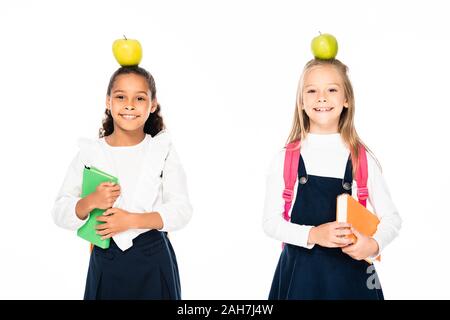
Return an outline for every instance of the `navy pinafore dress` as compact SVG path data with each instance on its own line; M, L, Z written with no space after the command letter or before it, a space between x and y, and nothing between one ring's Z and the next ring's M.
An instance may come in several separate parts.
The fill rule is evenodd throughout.
M109 249L104 249L94 246L90 259L84 298L86 300L122 300L135 299L177 300L181 299L181 292L178 268L175 253L165 231L161 232L157 230L149 230L133 239L133 246L123 252L111 238Z
M269 296L269 300L332 299L350 299L383 300L383 294L374 266L363 260L359 261L352 258L346 254L339 248L328 248L315 245L312 249L286 244L281 254L275 273ZM308 175L301 154L300 156L298 175L299 182L297 189L296 199L291 214L291 222L303 225L311 225L316 226L336 220L336 197L343 193L351 194L352 176L352 161L348 160L345 172L344 179Z

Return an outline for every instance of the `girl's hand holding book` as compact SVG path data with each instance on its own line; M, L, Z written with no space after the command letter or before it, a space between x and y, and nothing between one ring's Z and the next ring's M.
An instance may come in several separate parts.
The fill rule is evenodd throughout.
M94 192L79 200L76 205L75 210L77 215L79 219L85 220L89 215L91 211L97 208L100 209L106 209L111 208L114 203L120 194L120 185L109 182L99 184Z
M357 239L355 243L342 249L343 252L347 254L351 257L356 260L362 260L374 256L378 253L379 249L377 241L370 237L364 236L366 235L359 233L356 229L352 228L351 231L355 235Z
M309 235L308 244L316 244L325 247L332 248L345 247L352 244L353 240L348 238L347 235L352 235L351 225L347 223L330 222L311 228Z
M97 217L97 221L104 222L100 224L96 227L98 234L102 236L102 240L112 237L118 233L123 232L133 227L133 225L135 214L129 212L125 210L118 208L110 208L104 212L101 216Z
M112 182L106 182L98 185L95 192L87 196L93 208L103 209L107 209L111 208L117 199L120 195L120 185L116 184Z

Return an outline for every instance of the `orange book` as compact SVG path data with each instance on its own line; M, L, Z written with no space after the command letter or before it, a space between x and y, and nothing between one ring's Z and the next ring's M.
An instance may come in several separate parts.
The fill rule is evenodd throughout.
M377 229L379 222L378 217L352 197L351 195L347 194L342 194L337 197L337 213L336 211L337 222L344 222L349 223L357 230L364 235L369 237L373 236ZM349 237L356 241L356 236L352 234L347 237ZM380 256L376 259L380 262Z

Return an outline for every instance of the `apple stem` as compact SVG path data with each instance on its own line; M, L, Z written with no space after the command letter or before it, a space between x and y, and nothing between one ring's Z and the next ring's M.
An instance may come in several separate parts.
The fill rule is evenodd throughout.
M123 35L125 40L127 40L126 36L124 35Z

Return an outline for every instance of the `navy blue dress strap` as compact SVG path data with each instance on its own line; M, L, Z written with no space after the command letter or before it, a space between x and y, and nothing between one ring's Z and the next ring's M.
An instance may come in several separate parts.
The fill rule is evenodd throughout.
M299 182L300 184L304 184L307 182L308 176L302 155L300 153L300 158L298 172L298 176Z
M346 168L343 180L343 188L348 191L351 190L353 182L353 176L352 171L353 169L351 157L349 155L349 159L348 159Z

